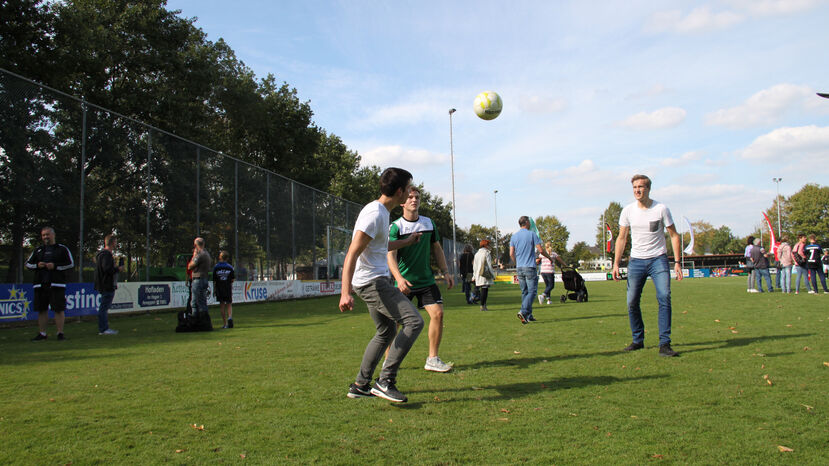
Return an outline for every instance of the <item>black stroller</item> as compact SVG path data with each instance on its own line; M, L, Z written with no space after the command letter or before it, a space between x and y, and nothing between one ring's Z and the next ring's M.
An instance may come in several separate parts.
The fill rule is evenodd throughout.
M188 275L187 285L188 291L188 297L185 310L178 312L178 323L175 332L180 333L188 332L213 331L212 322L207 311L203 312L194 311L191 305L192 291L192 280Z
M568 298L577 302L588 302L588 292L583 277L577 272L575 268L562 268L562 273L561 275L563 284L566 290L571 292L560 296L561 303L565 303Z

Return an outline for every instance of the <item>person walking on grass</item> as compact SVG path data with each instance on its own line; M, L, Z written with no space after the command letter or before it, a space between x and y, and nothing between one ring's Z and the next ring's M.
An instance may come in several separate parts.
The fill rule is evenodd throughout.
M419 215L420 193L417 187L411 187L406 202L402 204L403 215L391 224L389 236L389 242L405 239L416 233L420 233L420 239L412 245L388 252L388 265L400 291L411 300L417 299L417 308L426 310L430 318L428 331L429 345L429 355L423 368L428 371L441 372L449 372L453 365L442 361L438 354L443 332L443 301L431 268L430 257L434 255L437 266L444 275L448 291L454 286L454 280L448 269L436 226L430 218Z
M792 251L792 257L794 264L793 268L795 285L795 294L799 294L799 290L801 281L801 278L805 278L805 282L807 291L811 292L811 287L808 275L804 276L807 272L806 265L806 259L804 250L806 243L806 236L802 233L798 235L798 240Z
M552 261L537 234L530 230L530 218L522 215L519 219L520 229L512 235L510 242L510 255L516 266L516 272L522 294L521 308L517 315L518 319L524 324L535 321L533 314L533 304L536 298L538 285L538 278L536 266L536 252Z
M63 332L64 328L66 303L65 294L67 271L74 268L73 256L65 245L55 243L55 229L48 226L41 229L41 237L43 244L33 251L25 265L27 269L34 271L33 285L34 291L34 309L38 314L38 322L39 332L31 341L40 341L48 339L46 331L49 320L49 308L53 311L57 332L56 339L61 341L66 339Z
M417 232L410 234L407 239L389 242L389 219L391 210L406 201L411 186L412 176L408 171L398 168L388 168L380 176L380 197L363 208L355 223L352 239L344 260L339 308L342 313L354 309L353 291L367 304L368 312L376 327L376 332L365 349L359 371L347 394L348 398L358 398L376 396L395 402L407 402L407 397L396 388L396 379L400 365L423 329L424 321L412 302L390 282L387 255L388 251L413 244L420 239L421 234ZM386 348L390 348L386 360L373 387L370 385L376 367ZM397 332L397 324L401 325L401 331Z
M539 255L537 259L541 276L545 284L545 289L543 293L538 295L539 304L542 304L546 301L547 306L551 304L551 293L555 285L555 279L554 270L556 261L563 267L567 267L567 264L561 260L560 256L552 250L552 243L548 241L545 243L545 247L553 261L543 256Z
M804 247L804 255L806 259L806 267L809 272L809 277L811 284L810 294L814 294L818 293L818 276L825 294L829 294L829 289L827 289L826 278L823 270L821 261L823 255L823 251L820 245L816 241L816 235L810 234L808 238L810 243Z
M472 246L467 244L458 260L459 266L460 279L462 280L462 292L464 293L467 304L474 304L474 296L472 292L473 272L474 252Z
M615 281L620 281L619 265L626 246L628 231L631 237L631 249L627 277L627 305L633 342L623 351L634 351L644 348L644 340L645 332L640 305L642 290L649 276L655 287L658 306L659 356L674 357L679 354L671 348L671 315L670 274L664 230L666 229L670 235L675 264L674 269L678 282L683 279L680 261L680 238L669 210L665 205L650 198L651 181L647 176L638 174L631 179L635 201L622 209L619 222L620 229L615 251L612 275Z
M490 240L484 239L479 242L480 248L474 256L473 267L473 279L477 289L480 300L480 311L488 311L487 303L489 288L494 285L494 279L496 272L493 266L490 251Z
M219 252L219 262L213 267L213 287L215 299L220 305L220 309L223 321L223 329L232 329L234 326L232 310L233 284L235 280L235 271L233 266L229 262L230 254L225 250Z
M108 322L108 311L112 304L117 286L118 273L123 271L123 263L116 266L113 253L117 246L117 240L114 234L108 234L104 240L104 247L96 256L95 264L96 263L94 287L98 292L100 296L100 302L98 310L98 321L99 335L116 335L118 331L110 328Z

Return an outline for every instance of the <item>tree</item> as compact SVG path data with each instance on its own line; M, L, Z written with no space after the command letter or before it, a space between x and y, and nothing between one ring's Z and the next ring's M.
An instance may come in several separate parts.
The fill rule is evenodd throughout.
M734 237L729 227L724 225L719 228L712 231L710 243L710 252L713 254L729 254L742 252L739 239Z
M542 216L535 219L541 240L545 243L550 241L553 251L566 251L567 242L569 238L569 232L566 226L561 223L557 217L553 215Z
M585 241L580 241L575 243L572 249L563 254L563 260L569 264L577 264L581 261L588 261L594 258L594 255L590 252L590 247Z
M789 197L785 216L789 221L791 232L797 234L815 234L819 243L826 246L829 241L829 187L816 184L806 184L796 193Z

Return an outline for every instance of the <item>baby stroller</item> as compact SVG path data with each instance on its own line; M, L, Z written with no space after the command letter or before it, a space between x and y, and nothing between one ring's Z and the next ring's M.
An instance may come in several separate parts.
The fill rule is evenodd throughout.
M192 271L187 270L188 278L187 283L188 293L188 297L185 310L178 312L178 323L175 332L178 333L207 331L213 331L212 322L209 316L208 312L194 312L191 305L192 291Z
M575 268L562 268L562 281L566 290L572 293L561 295L560 299L561 303L565 303L568 298L577 302L588 302L588 292L583 277L577 272Z

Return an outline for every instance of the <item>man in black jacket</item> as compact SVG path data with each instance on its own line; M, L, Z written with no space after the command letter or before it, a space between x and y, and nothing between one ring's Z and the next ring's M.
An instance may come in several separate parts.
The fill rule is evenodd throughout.
M39 334L31 341L39 341L47 339L46 329L48 325L49 317L48 311L50 307L54 314L58 340L65 340L63 331L65 318L66 299L65 301L66 271L74 268L72 254L66 246L55 243L55 230L51 227L44 227L41 231L41 237L43 245L35 249L25 264L26 268L34 271L34 308L38 313Z
M110 234L105 237L104 242L104 247L96 256L95 289L100 293L100 302L98 310L98 317L99 335L116 335L118 330L110 329L108 323L108 311L112 303L117 285L117 274L123 270L123 265L116 266L113 254L117 244L117 240L114 234Z

